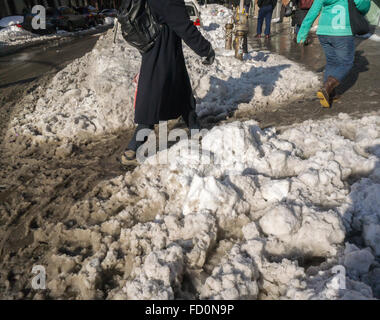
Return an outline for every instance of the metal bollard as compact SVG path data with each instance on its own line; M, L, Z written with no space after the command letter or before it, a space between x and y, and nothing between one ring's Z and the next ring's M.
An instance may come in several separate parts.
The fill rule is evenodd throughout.
M242 61L243 59L243 52L244 54L243 45L244 35L244 31L240 30L237 30L236 33L234 45L235 51L235 58L236 58Z
M235 16L236 26L236 33L234 45L235 51L235 57L240 60L243 60L243 55L244 53L248 53L248 30L249 32L248 18L247 14L238 12L237 10L236 18Z
M240 60L243 60L243 53L248 53L248 41L247 37L248 33L248 24L244 23L241 23L236 26L235 48L235 57ZM240 22L246 22L242 19L240 19Z
M248 32L244 32L243 41L243 52L247 54L248 52Z
M240 23L239 30L243 31L244 32L243 41L243 51L244 53L248 53L248 33L249 29L248 22L248 18L247 14L241 14L240 19Z
M225 27L226 29L226 38L225 49L228 50L232 50L232 46L233 30L233 24L231 23L227 23Z

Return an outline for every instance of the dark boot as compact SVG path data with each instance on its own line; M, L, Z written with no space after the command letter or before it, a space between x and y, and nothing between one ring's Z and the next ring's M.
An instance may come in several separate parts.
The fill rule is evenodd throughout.
M330 97L331 97L333 102L334 102L338 101L341 97L341 95L336 92L336 89L334 89L331 94Z
M139 124L135 130L134 134L132 138L129 143L127 148L121 156L120 161L121 164L125 166L134 165L136 165L136 153L139 147L141 146L147 141L148 137L146 136L143 141L137 141L137 135L140 130L145 129L153 130L154 129L154 125L149 125Z
M196 110L196 101L194 97L192 95L190 99L191 103L190 108L185 111L182 115L182 117L185 123L190 130L199 130L201 129L201 125L199 121L198 117L195 110Z
M337 79L331 76L329 76L323 87L317 92L317 96L320 100L320 104L324 107L327 108L331 107L333 94L332 96L332 94L334 90L340 83Z
M201 126L197 115L195 111L193 110L191 110L188 115L187 118L187 120L184 119L187 126L190 130L200 130L201 128Z

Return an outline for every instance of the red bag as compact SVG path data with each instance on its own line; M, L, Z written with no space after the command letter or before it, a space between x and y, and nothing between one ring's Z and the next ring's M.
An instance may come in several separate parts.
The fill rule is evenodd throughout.
M138 90L138 84L139 78L139 74L140 73L136 74L133 80L133 83L136 84L135 94L134 101L134 110L136 105L136 101Z
M300 0L299 3L299 8L305 10L310 9L312 7L313 3L314 0Z

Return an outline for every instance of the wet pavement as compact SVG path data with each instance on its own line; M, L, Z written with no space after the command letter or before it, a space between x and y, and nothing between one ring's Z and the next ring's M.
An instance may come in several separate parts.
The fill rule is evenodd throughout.
M380 110L380 42L369 40L362 38L356 38L356 50L354 67L344 82L338 87L338 93L343 94L340 100L335 103L330 110L320 107L319 101L314 94L311 97L291 103L271 112L264 112L241 115L242 118L253 118L257 120L265 127L273 125L279 126L286 125L310 119L320 119L336 115L342 112L357 116L370 112ZM306 68L319 73L322 78L325 61L325 57L316 35L311 33L312 43L307 46L296 44L293 40L294 36L289 23L276 24L272 24L272 37L270 40L254 38L256 28L255 21L251 21L250 27L249 42L251 49L256 50L267 50L282 55L291 60L303 64Z
M99 33L85 38L75 39L65 43L55 42L45 43L41 45L19 51L10 55L0 57L0 90L6 88L19 84L33 81L39 77L49 72L56 73L75 59L80 57L92 50L99 37Z

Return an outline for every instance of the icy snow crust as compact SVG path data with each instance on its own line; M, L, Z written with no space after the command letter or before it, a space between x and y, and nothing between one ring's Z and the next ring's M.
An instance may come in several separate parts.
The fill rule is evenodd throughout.
M343 114L335 119L302 123L278 132L273 128L262 130L255 121L231 123L215 127L203 137L201 147L209 161L189 153L186 145L180 142L168 150L178 155L166 165L157 164L157 160L168 155L163 150L132 171L113 179L103 181L71 208L67 221L76 221L75 225L46 223L34 232L34 242L48 243L54 249L45 259L48 275L47 292L35 294L35 298L49 298L102 299L366 299L380 296L380 202L380 113L355 120ZM123 126L132 126L132 78L138 70L138 53L124 45L112 46L109 34L100 40L94 51L59 73L46 91L46 98L39 101L31 115L24 114L24 119L15 119L9 135L15 131L43 138L72 138L81 133L98 134ZM266 79L268 68L273 70L285 64L290 66L279 72L281 76L269 95L254 95L249 102L250 107L267 104L267 99L287 100L293 93L309 88L316 80L315 76L283 58L267 53L252 53L247 61L239 63L225 53L218 55L216 65L205 71L198 59L186 50L189 68L200 103L197 111L204 113L225 109L221 104L242 103L243 98L232 98L233 94L225 94L225 100L217 100L228 87L218 90L208 86L212 74L222 76L223 69L232 80L242 77L241 70L253 70L244 83ZM73 257L65 252L78 252ZM264 92L265 85L257 87ZM263 73L255 73L260 67ZM32 133L38 128L38 135Z
M141 61L140 54L123 40L119 31L116 45L113 41L113 31L109 30L98 42L94 50L71 64L56 75L46 90L46 96L36 101L33 96L26 97L26 102L30 107L21 118L14 120L11 126L20 134L37 138L67 140L102 134L134 126L134 102L135 86L132 79L139 71ZM213 44L217 51L216 62L210 67L205 67L200 57L196 56L189 48L185 47L186 63L198 103L197 110L199 116L213 115L220 116L234 109L262 109L277 105L292 98L300 97L309 89L318 85L318 79L315 74L280 56L266 52L250 52L243 63L233 58L233 52L220 48L220 41L224 36L224 26L221 22L228 18L227 9L211 4L207 10L201 14L206 24L203 33ZM219 23L211 22L215 18Z

